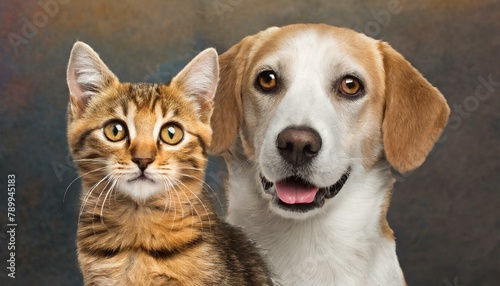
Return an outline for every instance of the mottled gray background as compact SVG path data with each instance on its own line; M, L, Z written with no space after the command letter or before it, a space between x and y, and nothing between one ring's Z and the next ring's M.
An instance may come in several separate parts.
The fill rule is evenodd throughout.
M397 236L397 251L409 285L471 285L493 286L500 285L500 176L499 172L500 130L500 1L446 0L383 0L369 1L347 0L275 1L225 0L194 1L100 1L42 0L56 5L46 13L38 1L4 1L0 2L0 161L0 285L80 285L82 280L76 264L75 245L79 181L72 185L63 201L65 189L77 176L68 156L65 134L65 115L68 96L65 75L66 66L72 44L78 39L86 42L98 51L110 68L124 81L167 81L198 52L212 45L221 53L245 36L274 25L302 22L319 22L348 27L389 42L443 92L453 110L450 122L440 142L422 167L413 173L399 177L389 214L389 221ZM7 241L7 197L6 193L7 177L11 172L17 176L17 267L15 280L6 277ZM219 161L211 163L206 177L215 190L221 190L223 174ZM489 80L498 84L484 85Z

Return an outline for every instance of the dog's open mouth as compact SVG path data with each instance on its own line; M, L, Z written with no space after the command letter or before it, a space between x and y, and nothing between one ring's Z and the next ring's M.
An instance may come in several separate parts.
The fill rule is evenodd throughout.
M351 169L350 166L336 183L328 187L320 188L300 177L296 176L289 177L275 183L268 181L261 173L261 179L262 185L267 194L274 194L274 203L281 208L286 210L300 212L305 212L323 206L325 199L333 198L342 189L350 174ZM271 190L274 185L275 189L275 193Z

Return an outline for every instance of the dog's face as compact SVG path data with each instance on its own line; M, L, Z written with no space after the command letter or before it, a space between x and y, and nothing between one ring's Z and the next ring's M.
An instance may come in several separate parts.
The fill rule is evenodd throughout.
M214 134L212 149L217 154L232 149L230 153L241 152L259 171L262 184L261 190L270 202L270 208L285 217L303 219L320 211L326 201L335 197L354 170L374 168L386 158L393 167L404 172L417 167L422 163L445 124L449 111L443 96L424 79L416 70L388 45L350 30L321 25L294 25L281 28L271 28L256 35L248 37L220 57L221 79L215 101L215 110L212 119Z

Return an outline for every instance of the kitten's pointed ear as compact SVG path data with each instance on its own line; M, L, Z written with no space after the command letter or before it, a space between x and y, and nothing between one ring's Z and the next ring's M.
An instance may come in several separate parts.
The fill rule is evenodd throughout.
M212 101L215 94L219 78L219 73L218 56L216 50L212 48L208 48L197 55L172 81L172 85L180 89L182 93L191 98L197 103L203 121L207 122L210 118L212 110Z
M67 81L70 92L70 107L73 116L79 116L83 113L89 99L93 96L102 92L107 88L118 83L118 79L109 69L99 57L97 53L92 48L86 44L78 41L74 45L72 49L67 70Z

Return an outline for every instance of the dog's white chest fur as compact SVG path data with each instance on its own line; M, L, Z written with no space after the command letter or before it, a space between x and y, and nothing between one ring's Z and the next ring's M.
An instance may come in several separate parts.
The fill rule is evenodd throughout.
M335 198L326 202L324 211L304 220L286 219L269 210L269 201L264 198L255 181L256 174L247 169L242 169L242 165L235 166L235 161L230 167L230 186L228 215L227 220L231 223L242 227L265 253L279 282L283 285L404 285L404 279L396 255L394 241L382 237L378 213L388 190L377 172L357 174L355 170L346 184Z

